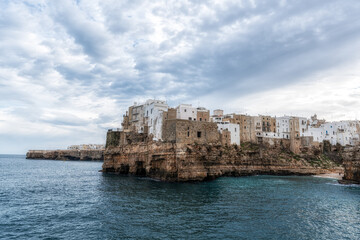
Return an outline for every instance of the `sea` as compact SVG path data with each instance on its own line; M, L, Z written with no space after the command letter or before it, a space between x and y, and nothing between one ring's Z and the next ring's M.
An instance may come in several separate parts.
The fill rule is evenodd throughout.
M0 239L327 239L360 239L360 185L339 185L336 180L312 177L280 176L222 177L210 182L180 183L161 182L147 178L106 174L99 172L102 162L38 160L26 160L24 155L0 155Z

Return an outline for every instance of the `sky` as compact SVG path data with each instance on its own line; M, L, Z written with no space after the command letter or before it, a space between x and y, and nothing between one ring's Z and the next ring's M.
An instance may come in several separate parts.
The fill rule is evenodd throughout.
M358 119L360 115L360 0L277 0L195 0L191 1L163 0L155 1L127 0L63 0L59 1L31 0L23 1L1 0L0 8L0 153L25 153L30 149L50 149L65 148L71 144L104 143L107 129L120 127L123 115L129 105L152 98L166 100L169 105L174 107L181 103L187 103L212 109L220 108L229 113L265 114L274 116L293 115L307 117L315 114L330 121Z

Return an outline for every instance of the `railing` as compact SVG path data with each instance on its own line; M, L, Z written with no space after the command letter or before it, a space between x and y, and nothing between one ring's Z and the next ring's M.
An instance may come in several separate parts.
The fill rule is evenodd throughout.
M108 129L108 133L109 132L115 131L113 132L117 131L121 131L123 129L119 128L111 128L113 129Z

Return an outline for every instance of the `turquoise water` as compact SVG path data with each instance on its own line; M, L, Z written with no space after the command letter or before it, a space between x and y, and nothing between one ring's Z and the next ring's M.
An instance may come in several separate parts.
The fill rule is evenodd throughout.
M166 183L144 178L99 174L102 162L81 162L34 160L26 160L24 156L0 155L0 239L360 239L360 186L340 186L335 180L310 177L291 177L260 176L237 178L221 178L211 182L195 183Z

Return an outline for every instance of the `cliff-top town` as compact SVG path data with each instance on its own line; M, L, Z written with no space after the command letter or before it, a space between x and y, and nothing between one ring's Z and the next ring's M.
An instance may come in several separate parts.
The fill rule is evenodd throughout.
M165 101L157 100L148 100L144 103L140 104L136 103L129 108L123 119L123 132L133 132L146 134L156 141L160 140L164 141L171 140L179 141L179 139L171 139L171 134L169 134L169 124L164 120L182 121L182 129L177 125L176 132L180 133L184 130L185 138L181 140L189 143L205 141L208 134L211 128L207 123L216 123L217 131L221 134L221 138L223 143L240 145L243 142L248 142L259 143L259 141L265 141L270 143L277 139L288 139L291 141L299 141L299 144L307 144L316 145L321 143L325 140L329 141L333 146L339 144L343 146L350 145L355 145L359 143L360 129L360 120L328 122L322 119L318 119L316 114L309 118L294 116L287 116L277 117L260 115L254 116L233 113L225 114L223 110L217 109L210 116L210 111L203 107L194 107L190 104L181 104L175 108L169 107Z

